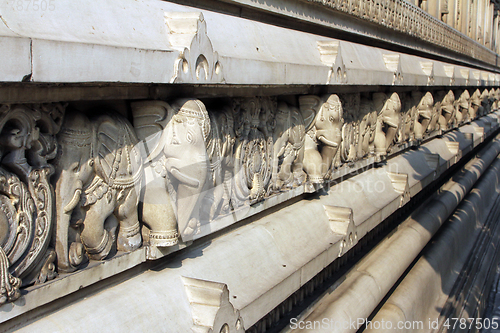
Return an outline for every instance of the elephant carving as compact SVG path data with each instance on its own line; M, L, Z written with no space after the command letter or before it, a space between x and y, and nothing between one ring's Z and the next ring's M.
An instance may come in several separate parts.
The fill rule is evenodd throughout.
M479 89L476 89L470 99L470 105L469 112L470 120L473 120L480 116L482 112L482 105L481 107L482 102L481 93Z
M146 176L142 204L142 221L150 228L149 239L151 245L162 247L175 245L178 241L179 233L183 241L192 240L201 223L201 216L205 215L203 209L211 209L203 205L203 198L207 194L211 172L207 147L207 143L211 128L208 113L203 103L196 99L179 99L170 104L159 101L149 101L132 103L134 122L139 138L144 142L148 154L145 160L145 170Z
M374 93L373 98L375 108L378 112L377 124L374 142L375 146L375 150L378 155L385 156L393 144L397 133L400 121L401 102L398 94L394 93L389 97L383 93Z
M57 223L56 232L56 249L59 271L68 272L76 270L86 256L95 260L101 260L107 257L115 242L118 251L133 251L141 245L142 241L137 211L138 197L136 190L140 185L142 174L141 156L136 147L138 141L130 123L119 115L108 113L90 119L82 113L74 111L67 113L57 138L59 147L58 153L54 162L56 169L54 177L55 187Z
M455 119L455 97L452 90L447 91L449 92L442 91L438 92L438 100L440 100L440 109L441 109L439 121L440 127L443 131L451 128Z
M470 93L466 90L464 90L464 91L460 93L460 97L456 101L456 114L455 112L457 125L464 123L468 121L469 121L470 98Z
M437 120L435 114L434 103L434 99L431 93L427 92L421 99L417 107L417 111L416 120L414 128L415 132L415 138L420 140L424 138L424 135L428 132L433 130L436 124Z
M299 99L300 108L304 119L312 120L306 126L306 131L304 161L304 170L307 174L310 181L314 183L322 183L328 176L341 143L342 139L342 128L344 123L342 103L337 95L333 94L321 98L314 96L301 96ZM314 113L314 118L310 115Z

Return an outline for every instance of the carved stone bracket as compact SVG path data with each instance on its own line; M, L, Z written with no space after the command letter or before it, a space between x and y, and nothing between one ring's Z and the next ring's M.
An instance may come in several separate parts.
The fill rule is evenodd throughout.
M244 332L243 320L239 314L239 311L234 308L229 299L229 291L226 284L196 279L192 278L182 277L186 292L192 309L193 321L193 331L199 333L233 333Z

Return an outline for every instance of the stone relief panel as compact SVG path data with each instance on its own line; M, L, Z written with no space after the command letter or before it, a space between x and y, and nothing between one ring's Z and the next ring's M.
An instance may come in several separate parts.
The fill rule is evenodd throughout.
M379 161L388 155L448 130L498 108L500 89L475 90L471 97L469 90L343 93L339 94L208 99L180 98L167 101L149 100L129 102L131 122L121 113L98 109L80 112L73 106L58 103L33 105L4 105L0 107L0 275L2 285L0 302L14 301L20 294L20 287L53 279L60 273L74 272L89 260L105 260L119 252L131 252L143 246L168 248L180 243L188 246L192 240L211 233L211 226L274 197L301 194L311 185L316 188L338 178L341 170L351 172L360 166L357 161Z

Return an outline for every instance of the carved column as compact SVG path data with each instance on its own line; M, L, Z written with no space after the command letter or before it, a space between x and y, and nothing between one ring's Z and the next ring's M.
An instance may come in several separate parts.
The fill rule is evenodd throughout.
M496 52L498 52L498 35L499 17L498 12L496 9L494 13L493 28L493 36L492 40L493 40L492 50Z

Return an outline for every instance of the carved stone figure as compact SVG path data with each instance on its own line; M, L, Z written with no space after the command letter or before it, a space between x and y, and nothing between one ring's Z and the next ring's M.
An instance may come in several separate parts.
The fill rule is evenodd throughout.
M306 123L306 131L304 161L304 170L308 176L308 180L314 183L322 183L332 168L334 159L340 146L342 138L342 127L344 123L343 116L343 110L341 102L337 95L333 94L320 98L316 96L303 96L299 97L299 101L300 107L305 119L310 120L309 124ZM314 119L310 116L314 113Z
M479 113L480 116L483 116L487 114L491 111L491 106L489 98L489 93L487 89L484 89L480 97L481 101L481 105Z
M304 121L300 112L296 108L289 106L284 102L280 102L277 107L277 111L275 119L275 126L273 136L274 141L273 164L271 183L274 189L278 191L283 188L301 184L305 179L305 175L302 164L304 156L305 126Z
M415 138L420 140L424 138L424 134L428 131L428 128L434 118L434 100L432 94L428 91L422 98L417 106L416 111L417 111L416 120L414 127L415 133Z
M493 99L492 110L496 110L499 108L500 94L500 88L494 89L492 87L492 91L491 93L493 97Z
M383 156L387 154L394 142L395 137L397 133L400 121L401 102L398 93L392 93L390 97L383 93L373 93L373 98L375 109L378 111L378 115L376 131L374 142L377 155Z
M449 90L446 94L445 91L439 91L437 95L437 99L439 102L439 107L441 111L439 121L439 125L442 130L447 130L452 128L455 117L455 97L453 91Z
M490 112L496 109L497 109L497 94L495 89L493 87L488 93L488 97L490 108Z
M116 241L118 251L133 251L141 245L142 240L137 212L138 197L136 190L141 179L142 173L140 153L135 149L138 141L129 123L122 117L116 114L104 114L91 119L76 110L66 114L62 128L58 136L59 150L55 162L56 169L55 182L57 224L56 233L56 248L59 271L74 271L82 261L85 251L91 259L100 260L106 258ZM118 227L118 236L115 234Z
M165 155L164 151L167 146L166 137L166 130L167 124L171 121L174 111L170 105L162 101L140 101L131 104L134 126L138 137L144 144L145 152L143 157L144 167L144 177L140 200L139 210L141 214L141 219L149 229L149 241L150 245L163 247L172 246L178 243L178 236L177 219L174 210L174 204L167 186L167 172L165 162Z
M475 120L479 115L480 117L482 109L480 109L481 107L481 100L482 102L481 94L479 90L480 89L476 89L473 94L470 98L470 103L469 114L470 120Z
M360 104L360 113L361 119L359 127L358 157L361 158L369 154L374 153L375 148L374 147L375 131L377 124L377 111L376 111L372 101L366 98L362 98Z
M55 135L59 130L64 109L62 104L26 105L5 105L0 107L0 138L1 142L0 189L0 304L17 299L20 295L19 286L34 283L42 283L56 276L54 263L55 258L54 251L50 247L50 242L53 231L53 219L54 197L52 188L48 180L54 169L46 162L56 154Z
M146 141L146 148L149 153L146 159L146 176L143 200L142 220L151 228L149 236L151 245L160 246L170 246L177 243L177 228L184 242L191 240L200 225L200 218L203 214L202 210L211 208L202 206L202 200L208 185L207 181L210 174L206 145L210 130L210 121L206 108L201 101L194 99L180 99L173 102L171 106L165 102L153 101L134 103L132 107L135 125L140 139Z
M466 89L464 91L460 93L460 97L459 98L456 102L457 102L456 109L456 120L458 125L462 124L468 121L469 121L470 97L469 93Z

